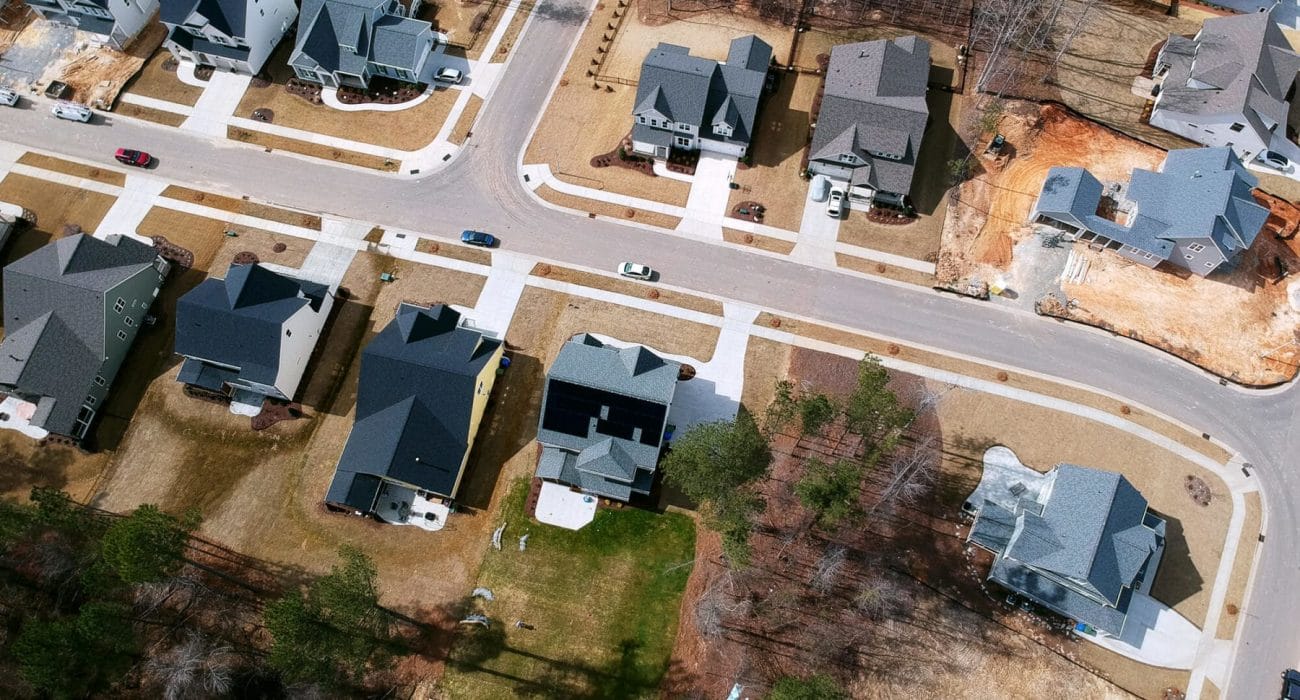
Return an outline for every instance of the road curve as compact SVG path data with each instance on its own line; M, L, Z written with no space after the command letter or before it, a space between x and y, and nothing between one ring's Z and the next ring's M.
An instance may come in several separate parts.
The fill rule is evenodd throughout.
M1300 482L1293 467L1300 431L1295 430L1299 395L1292 385L1277 391L1253 392L1225 386L1188 364L1110 334L925 290L839 273L729 247L600 220L581 219L540 205L524 187L517 172L518 157L589 11L583 4L550 1L539 4L491 100L486 104L467 147L447 167L424 179L405 179L310 161L129 119L112 118L90 126L53 119L44 103L0 111L0 140L110 164L115 146L145 148L160 160L156 175L200 189L252 196L275 203L400 228L450 235L470 227L500 235L507 250L607 270L623 258L652 264L670 284L1066 379L1105 390L1174 418L1229 444L1254 465L1264 493L1268 529L1226 698L1263 698L1277 695L1280 670L1300 664L1300 631L1289 622L1300 608L1300 587L1293 584L1300 561ZM581 125L575 125L575 142L581 138Z

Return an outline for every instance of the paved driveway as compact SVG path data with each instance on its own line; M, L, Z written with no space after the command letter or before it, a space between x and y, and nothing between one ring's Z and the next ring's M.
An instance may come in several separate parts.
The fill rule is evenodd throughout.
M686 206L687 215L678 226L677 230L722 240L722 220L726 217L730 186L736 170L737 162L736 158L701 152Z
M834 266L836 264L835 249L838 239L838 233L842 220L828 215L825 200L818 202L812 200L812 189L810 185L805 196L803 215L795 248L791 251L794 259L810 264Z

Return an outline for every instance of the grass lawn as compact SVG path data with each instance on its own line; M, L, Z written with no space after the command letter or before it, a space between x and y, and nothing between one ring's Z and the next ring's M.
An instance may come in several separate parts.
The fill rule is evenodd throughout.
M0 201L21 205L36 215L35 228L55 237L61 235L64 224L76 224L86 231L95 231L115 200L112 196L21 175L9 174L0 183Z
M94 166L36 153L29 152L24 154L16 161L21 164L120 187L125 186L125 174L116 171L107 170Z
M326 160L378 170L393 172L398 169L398 163L379 156L333 148L323 145L261 132L255 132L228 125L228 139L264 146L268 152L277 149Z
M469 136L473 125L483 104L483 99L475 95L470 97L469 101L459 117L448 139L453 144L460 145L464 143Z
M456 639L443 685L451 698L514 698L519 696L629 698L659 696L658 687L666 672L676 630L679 602L689 575L694 554L695 523L687 516L675 513L660 514L638 509L600 510L592 524L577 532L532 523L523 514L530 481L522 478L513 484L499 520L508 524L503 551L487 553L476 584L491 589L496 599L480 608L493 622L491 630L469 629ZM516 551L517 536L529 533L526 552ZM536 629L515 629L514 621L522 620Z
M721 316L723 312L723 305L717 301L664 289L659 289L647 283L643 283L620 277L605 276L557 266L539 264L533 269L533 274L552 279L634 297L648 297L652 291L657 295L650 297L661 303L682 307L703 313Z
M119 103L113 110L114 115L144 120L170 127L180 127L187 118L183 115L150 108L135 104L127 103Z
M143 96L189 106L195 106L204 89L183 83L175 70L165 70L162 65L172 56L168 50L159 48L145 63L141 70L126 86L123 91Z
M741 187L731 191L727 207L729 213L742 201L757 201L766 207L764 224L798 232L801 223L808 182L800 176L801 157L809 134L809 113L820 82L817 76L794 73L781 73L778 90L763 103L755 130L751 152L753 167L737 170L734 180Z

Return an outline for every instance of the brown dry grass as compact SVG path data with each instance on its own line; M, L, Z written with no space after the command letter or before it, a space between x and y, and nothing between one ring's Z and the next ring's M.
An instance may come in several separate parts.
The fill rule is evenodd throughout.
M816 76L797 73L780 73L778 90L765 101L760 112L749 153L752 157L752 167L737 170L733 180L740 188L730 192L726 211L731 212L742 201L751 200L766 206L763 223L790 231L799 231L809 183L801 177L801 161L804 147L809 136L810 110L821 80Z
M1246 514L1238 544L1227 594L1224 600L1225 608L1221 615L1216 632L1216 639L1234 639L1237 627L1243 616L1244 600L1259 541L1261 521L1261 500L1258 492L1251 492L1244 495Z
M1008 101L996 130L1006 136L1012 155L1002 166L982 157L972 158L972 177L958 187L958 203L953 206L944 226L939 277L946 283L981 275L990 279L1010 264L1012 245L1030 234L1026 221L1049 169L1054 166L1080 166L1088 168L1100 181L1127 181L1134 167L1153 169L1163 160L1163 152L1080 118L1055 105L1040 105L1019 101ZM986 139L981 136L977 145L983 145Z
M0 431L0 495L9 500L26 500L32 488L37 486L63 490L77 501L84 502L91 497L91 490L107 465L111 455L105 452L85 453L73 447L51 445L42 447L39 443L15 431Z
M283 150L325 160L389 172L398 171L399 163L377 156L351 151L347 151L317 144L260 132L255 132L231 126L228 129L227 137L233 140L262 146L269 150Z
M322 228L320 216L303 212L289 210L274 206L195 190L171 184L162 193L162 197L201 205L229 212L289 225L302 227L318 231Z
M880 263L862 258L842 253L836 253L836 263L839 267L853 270L867 274L876 275L902 282L928 287L935 286L935 276L910 269L884 263Z
M741 399L742 406L753 415L758 416L762 415L775 396L776 382L786 377L791 355L791 346L757 336L751 336L748 341L744 367L744 383Z
M417 18L433 23L435 30L447 34L449 42L463 48L466 57L474 61L480 57L488 38L497 25L507 3L503 0L464 2L460 0L445 0L441 2L423 4ZM489 13L477 36L470 31L476 16L485 12Z
M125 174L116 171L66 160L59 158L35 153L26 152L16 161L21 164L74 176L120 187L125 186Z
M1168 519L1167 547L1151 593L1198 626L1203 626L1232 508L1228 488L1220 479L1198 466L1126 432L1067 413L1039 407L1000 396L955 389L943 394L938 411L947 456L944 464L947 501L957 507L979 480L984 449L999 444L1010 447L1026 465L1043 472L1063 462L1119 472L1125 475L1150 503L1151 508ZM1198 506L1184 490L1183 475L1197 475L1209 483L1213 496L1209 507Z
M772 24L721 9L695 12L675 18L665 14L663 5L643 0L629 0L627 13L611 45L601 74L637 80L644 57L662 40L690 48L692 55L721 61L725 60L731 39L754 33L773 47L775 57L781 62L788 48L793 33L791 28ZM617 5L611 2L594 14L594 23L603 29L610 20ZM575 52L575 60L582 54Z
M162 64L172 56L167 50L161 48L151 56L132 80L123 88L126 92L179 104L191 106L195 105L202 94L203 89L183 83L178 77L176 71L163 70ZM121 113L126 104L117 104L115 111Z
M483 105L483 99L476 95L472 95L464 108L448 138L451 143L458 145L463 144L469 136L474 123Z
M153 207L136 230L140 235L151 236L160 235L194 253L194 268L222 276L236 253L245 251L257 253L259 260L294 267L300 265L310 250L312 243L306 240L253 228L235 225L216 219L202 217L161 207ZM278 243L285 243L286 250L276 254L273 247ZM228 229L238 232L238 237L229 237L224 234Z
M444 241L437 241L427 238L420 238L416 246L417 251L489 266L492 264L492 255L488 250Z
M395 316L397 306L402 302L410 302L426 306L441 303L470 307L476 306L486 280L484 276L382 256L371 256L375 278L381 272L389 272L395 277L392 282L383 284L377 297L372 317L377 327L381 327Z
M171 127L178 127L186 121L186 116L129 103L119 103L114 109L113 114L117 116L139 119Z
M0 200L20 205L36 214L36 228L49 234L59 236L65 224L75 224L87 231L94 231L115 201L115 197L21 175L9 174L0 182Z
M900 225L879 224L871 221L865 212L851 210L839 229L838 240L847 244L919 260L932 261L937 258L942 228L943 217L919 217L911 223Z
M763 311L755 321L756 325L765 326L882 356L888 355L898 359L990 381L1001 381L1001 375L1006 374L1006 385L1055 397L1124 417L1129 421L1167 437L1220 463L1226 463L1231 457L1230 453L1212 442L1154 415L1094 392L1014 372L1008 372L986 365L903 345L892 344L883 340L805 321L779 317Z
M540 264L534 267L532 274L543 278L594 288L638 298L647 298L661 303L693 310L699 312L719 316L723 315L723 306L721 302L661 288L653 284L634 281L629 279L591 273L553 265ZM545 275L541 273L549 269Z
M759 234L753 234L724 227L723 232L724 240L729 243L752 246L759 249L784 255L791 254L796 243Z
M510 52L519 40L520 35L533 9L531 5L523 5L517 9L499 42L496 53L491 58L491 62L496 63L505 62Z
M834 45L882 39L890 39L910 35L919 35L931 44L930 53L932 65L949 70L955 68L956 49L932 35L904 29L882 23L875 26L838 30L832 30L822 27L811 27L800 36L797 52L793 63L802 69L815 70L819 68L815 58L820 54L829 54Z
M548 202L580 212L592 213L622 220L639 222L664 229L674 229L681 223L681 218L646 210L629 208L605 202L574 196L557 191L546 185L541 185L534 191L537 195ZM628 216L630 211L633 216Z

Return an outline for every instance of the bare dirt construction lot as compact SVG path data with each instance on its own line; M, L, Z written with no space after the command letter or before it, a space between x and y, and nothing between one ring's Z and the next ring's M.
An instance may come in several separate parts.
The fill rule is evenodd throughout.
M1106 252L1094 252L1076 243L1075 254L1088 260L1090 267L1082 283L1064 283L1063 291L1078 304L1045 307L1052 314L1108 329L1170 352L1215 373L1245 384L1273 384L1296 375L1300 350L1295 343L1300 314L1288 304L1286 280L1278 281L1277 260L1293 271L1300 263L1300 242L1276 238L1294 234L1300 209L1280 198L1258 197L1274 214L1235 269L1200 278L1167 263L1152 271ZM938 270L939 284L959 290L975 277L987 282L1002 274L1009 278L1013 289L1035 274L1022 272L1012 252L1022 241L1032 249L1034 232L1026 222L1049 168L1056 166L1085 166L1102 182L1128 182L1133 168L1158 169L1165 152L1072 114L1058 106L1008 101L996 129L1007 137L1011 155L1001 164L986 156L973 159L972 177L960 185L945 228Z
M961 498L950 481L965 477L942 463L961 455L962 440L970 436L948 420L948 411L964 417L969 411L940 387L929 387L940 413L924 412L907 445L925 434L941 436L941 447L924 453L939 475L933 489L909 503L883 508L872 517L830 529L817 527L790 488L802 476L807 458L851 457L857 448L838 421L819 436L804 439L785 433L775 438L773 474L761 489L767 504L751 542L754 558L748 570L728 573L720 558L716 535L703 532L697 542L697 562L685 593L674 660L680 672L663 689L671 697L717 697L725 694L736 678L745 678L756 694L780 676L824 672L835 676L853 697L1051 697L1065 687L1076 697L1118 698L1130 695L1077 659L1077 648L1059 630L999 604L980 589L989 561L967 562L958 511ZM785 356L759 348L768 384L783 376L810 390L843 396L855 382L856 362L796 348L788 351L788 370L780 368ZM895 374L890 387L914 405L924 384L918 378ZM879 501L887 469L868 473L861 504L866 509ZM761 402L772 394L752 395L747 381L746 401ZM1024 433L1033 433L1033 419L1024 422Z
M47 68L35 84L42 87L54 80L64 81L73 90L69 99L99 109L109 109L117 99L118 94L158 48L166 34L166 28L159 23L146 28L123 52L97 43L91 35L79 33L78 42Z

